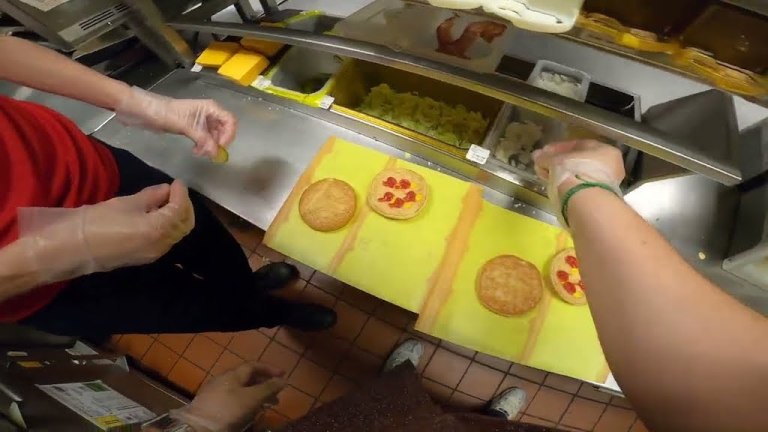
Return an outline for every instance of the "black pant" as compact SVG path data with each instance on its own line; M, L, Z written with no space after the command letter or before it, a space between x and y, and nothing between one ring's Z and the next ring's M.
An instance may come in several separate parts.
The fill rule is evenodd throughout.
M151 264L122 268L106 272L87 275L75 279L46 307L22 321L22 323L54 334L99 338L106 335L124 333L184 333L218 331L237 331L261 327L273 327L281 324L293 303L287 300L266 294L256 285L248 262L239 244L206 206L200 193L189 191L195 214L195 228L165 255ZM151 185L172 182L171 177L146 164L127 151L107 146L112 152L117 163L120 176L119 196L132 195Z

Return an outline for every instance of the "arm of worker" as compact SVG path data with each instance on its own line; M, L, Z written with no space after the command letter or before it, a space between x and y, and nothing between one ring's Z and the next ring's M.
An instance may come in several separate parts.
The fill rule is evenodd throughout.
M38 286L79 276L126 266L144 264L152 262L162 256L194 227L194 211L185 186L179 180L170 185L163 184L147 188L131 196L114 198L98 204L73 209L61 208L23 208L19 210L19 239L0 249L0 302L28 291Z
M194 432L240 432L255 418L265 405L277 403L277 395L285 386L283 371L257 362L247 362L224 373L205 383L189 405L171 412L144 425L142 432L159 432L174 430L182 425L186 425Z
M124 123L162 132L176 133L189 137L195 144L193 153L212 158L218 157L221 148L226 148L234 139L237 122L235 117L212 100L173 99L148 92L103 75L56 52L34 43L16 37L2 36L0 40L0 80L6 80L40 90L72 98L116 112Z
M659 233L611 191L598 187L588 187L574 192L567 204L567 215L579 260L590 308L606 358L619 384L643 420L651 430L742 431L765 430L768 420L765 402L768 397L768 320L735 300L694 270ZM574 141L551 145L534 155L539 173L550 180L551 193L560 209L563 197L577 185L586 181L597 181L616 187L624 175L620 152L612 147L592 141Z

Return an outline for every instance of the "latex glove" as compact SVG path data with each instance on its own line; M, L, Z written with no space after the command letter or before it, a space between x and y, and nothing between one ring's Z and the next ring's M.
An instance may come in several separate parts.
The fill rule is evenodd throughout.
M234 139L237 126L237 120L234 115L212 100L182 99L176 99L149 92L134 86L128 96L120 104L115 111L119 120L126 125L143 127L151 130L178 134L186 136L195 143L193 154L203 156L221 162L227 161L221 160L226 153L226 149Z
M101 203L72 209L62 208L20 208L18 213L20 240L23 241L41 282L49 282L68 279L78 276L128 266L150 263L162 256L175 244L190 232L194 225L194 210L185 185L176 180L172 185L163 184L147 188L134 195L114 198Z
M204 384L190 404L182 409L170 411L170 416L192 427L195 432L239 432L252 421L265 404L273 404L277 402L276 396L285 386L285 381L279 378L285 373L275 368L255 362L249 362L216 377Z
M537 175L548 182L548 194L552 208L564 227L565 223L561 214L562 196L573 187L585 181L604 183L612 188L617 195L621 196L620 184L625 177L625 173L622 155L620 150L610 145L593 140L574 140L550 144L539 150L534 151L533 156Z

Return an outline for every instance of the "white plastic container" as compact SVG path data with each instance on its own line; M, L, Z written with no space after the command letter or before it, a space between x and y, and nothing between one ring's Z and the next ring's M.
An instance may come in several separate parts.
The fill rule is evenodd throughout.
M517 27L533 31L551 33L560 33L568 31L574 26L580 12L584 0L429 0L430 4L440 7L454 9L471 9L482 7L485 11L510 21Z
M590 76L582 71L572 68L547 60L539 60L535 66L527 81L529 84L552 91L567 97L583 102L586 100L587 94L591 80ZM541 82L543 76L549 74L553 74L557 76L565 77L567 81L572 81L576 87L573 92L565 91L561 92L553 90L547 86L543 86Z
M479 72L494 72L501 58L510 32L510 25L501 20L494 20L485 16L433 7L428 5L398 0L377 0L340 23L335 28L336 32L347 37L386 45L394 49Z

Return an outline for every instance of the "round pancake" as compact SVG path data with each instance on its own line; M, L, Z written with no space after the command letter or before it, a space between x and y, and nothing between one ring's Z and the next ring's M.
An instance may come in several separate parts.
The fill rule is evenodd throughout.
M580 274L578 270L574 271L572 266L566 260L567 256L576 257L575 249L569 248L557 254L552 260L550 267L550 280L555 291L564 301L574 305L587 305L587 299L583 287ZM558 277L558 271L563 271L567 273L568 277L567 281L574 284L579 287L574 294L569 293L566 289L563 282Z
M505 316L510 316L524 313L535 307L541 299L543 291L541 276L537 268L531 263L512 255L502 255L489 260L481 267L476 279L476 293L481 304L494 313Z
M421 210L427 202L428 186L425 179L419 174L411 170L400 168L384 169L374 177L370 186L367 199L369 206L376 212L385 217L392 219L409 219L415 217ZM405 201L409 191L416 196L413 200ZM397 186L387 185L387 179L395 179ZM400 187L402 179L410 183L404 188ZM397 199L403 200L402 206L398 207ZM391 197L388 201L386 197Z
M324 232L334 231L343 227L351 220L354 215L357 203L355 191L347 182L332 178L326 178L313 183L304 190L299 201L299 212L302 219L312 229Z

